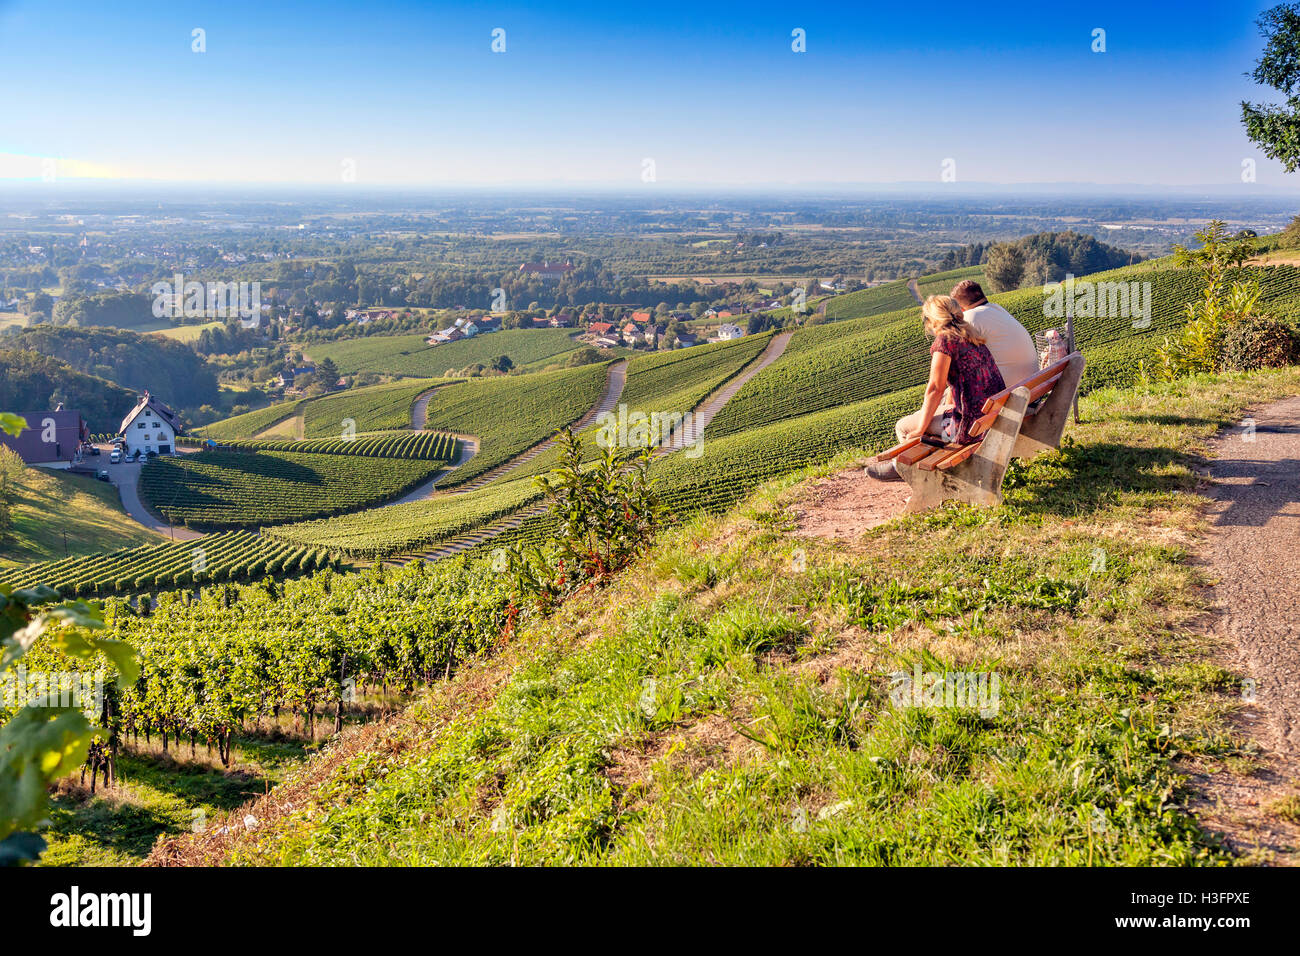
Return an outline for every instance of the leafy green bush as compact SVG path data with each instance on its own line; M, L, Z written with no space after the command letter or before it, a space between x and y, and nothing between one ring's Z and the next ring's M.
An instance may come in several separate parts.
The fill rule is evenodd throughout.
M1232 326L1225 335L1222 353L1223 368L1240 371L1249 371L1264 368L1278 368L1295 363L1300 355L1300 342L1294 329L1287 325L1270 317L1252 317Z

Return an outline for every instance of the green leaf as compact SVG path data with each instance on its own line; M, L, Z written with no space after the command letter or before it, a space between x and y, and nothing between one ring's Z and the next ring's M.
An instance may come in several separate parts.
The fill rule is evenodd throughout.
M7 412L0 412L0 430L2 430L11 436L16 436L28 426L26 421L23 417Z

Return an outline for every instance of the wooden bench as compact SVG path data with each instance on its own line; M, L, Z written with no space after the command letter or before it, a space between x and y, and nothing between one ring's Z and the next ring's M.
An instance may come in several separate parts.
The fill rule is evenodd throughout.
M1045 450L1058 448L1072 403L1078 390L1085 365L1083 354L1076 352L987 399L969 433L980 440L964 445L931 446L920 439L910 439L876 456L877 461L895 460L898 471L914 492L904 509L908 513L924 512L946 500L966 501L981 506L995 506L1002 502L1001 484L1011 458L1029 458Z

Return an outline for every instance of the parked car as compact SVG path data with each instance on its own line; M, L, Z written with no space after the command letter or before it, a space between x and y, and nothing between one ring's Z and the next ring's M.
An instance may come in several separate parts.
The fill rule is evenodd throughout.
M98 480L107 482L110 481L110 476L108 471L101 469L96 472L95 477Z
M117 464L121 462L122 456L120 449L115 448L110 455L110 464Z
M153 459L158 457L158 452L153 450L149 450L147 454L147 459Z
M89 448L89 454L93 456L97 456L101 455L101 450L97 446L91 445Z

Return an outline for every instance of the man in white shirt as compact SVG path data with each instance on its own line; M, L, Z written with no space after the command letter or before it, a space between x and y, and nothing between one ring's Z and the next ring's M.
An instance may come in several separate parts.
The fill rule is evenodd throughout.
M985 340L1006 385L1009 388L1039 371L1039 356L1031 336L1019 321L1000 305L989 303L978 283L972 280L963 280L954 287L951 294L963 308L965 318Z

